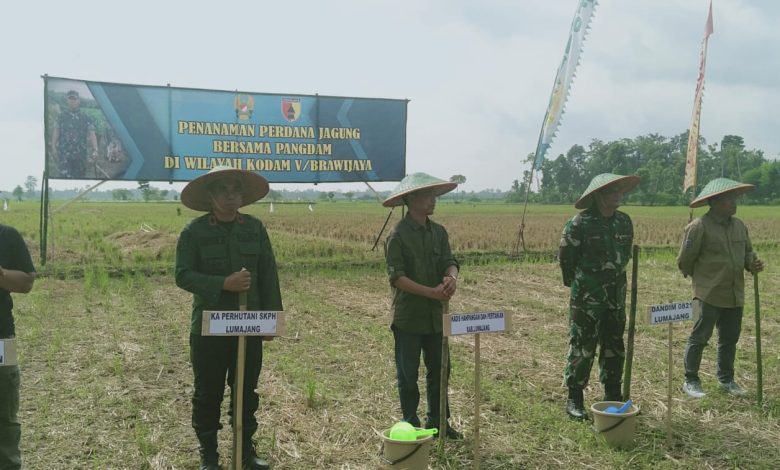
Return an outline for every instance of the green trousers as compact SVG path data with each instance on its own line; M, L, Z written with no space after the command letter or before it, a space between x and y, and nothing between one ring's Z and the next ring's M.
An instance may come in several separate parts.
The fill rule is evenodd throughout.
M19 366L0 366L0 470L16 470L21 468L21 454L19 446L21 435L21 426L18 419L20 378Z

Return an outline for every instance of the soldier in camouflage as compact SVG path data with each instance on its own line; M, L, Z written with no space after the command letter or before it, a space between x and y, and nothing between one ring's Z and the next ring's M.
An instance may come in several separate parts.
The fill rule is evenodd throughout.
M600 378L605 390L604 400L622 401L621 382L625 352L624 335L625 323L626 269L630 258L633 239L633 226L630 217L617 209L621 204L623 195L638 185L639 177L601 174L593 179L587 189L575 204L576 208L584 210L569 220L564 227L559 249L559 261L565 286L570 287L570 344L564 378L568 390L567 415L579 420L588 419L584 404L583 389L587 386L597 347L600 347L599 362Z

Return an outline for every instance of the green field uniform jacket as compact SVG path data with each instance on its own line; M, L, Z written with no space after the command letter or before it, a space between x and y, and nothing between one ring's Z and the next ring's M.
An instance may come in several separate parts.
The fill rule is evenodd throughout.
M677 260L679 269L685 277L693 276L693 297L715 306L725 308L739 307L744 305L744 270L749 270L754 256L747 229L742 221L734 217L720 217L711 211L687 225Z
M238 293L223 290L223 283L227 276L244 268L251 273L252 281L247 298L247 310L282 311L282 305L277 268L270 241L265 228L260 220L241 213L233 223L218 223L209 213L193 220L181 233L177 244L175 277L177 286L194 294L191 322L191 334L200 335L203 310L239 310Z
M625 307L626 281L626 268L631 256L631 250L633 242L633 225L629 215L617 210L610 218L604 218L594 205L573 217L564 226L559 248L559 261L565 286L571 287L570 301L572 305L585 308L621 309Z
M397 288L393 285L397 279L404 276L419 284L430 287L435 287L441 283L449 266L459 266L451 252L447 233L444 227L427 219L425 225L419 225L408 215L398 222L386 240L385 247L388 274L393 293L393 326L403 332L419 334L438 333L442 331L442 305L441 301L412 294Z

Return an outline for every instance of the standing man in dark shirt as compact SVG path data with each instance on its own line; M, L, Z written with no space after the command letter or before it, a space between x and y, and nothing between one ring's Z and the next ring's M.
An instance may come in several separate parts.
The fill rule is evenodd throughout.
M98 154L98 148L94 125L91 120L80 108L80 98L78 92L74 90L69 90L66 96L68 108L59 115L53 131L52 142L55 160L57 161L61 176L71 178L80 178L86 176L86 164L88 159L95 160Z
M35 270L28 249L21 235L12 227L0 224L0 339L15 338L15 326L12 312L13 304L11 293L28 293L32 288L35 277ZM20 380L19 367L2 365L0 369L0 469L16 470L21 468L21 454L20 450L21 426L18 419Z
M394 228L387 238L385 248L388 274L393 293L393 318L391 327L395 341L395 357L399 395L403 420L418 428L421 424L417 412L420 396L417 382L421 352L426 366L426 383L427 401L426 428L439 427L442 350L442 302L450 299L455 294L459 265L452 255L446 229L428 218L434 211L437 197L454 189L458 184L438 179L424 173L415 173L406 177L383 203L386 208L406 204L409 212ZM448 425L446 431L448 439L461 439L463 435ZM449 406L447 405L447 417L449 420Z
M570 287L570 329L569 350L563 379L568 387L567 414L578 421L588 419L584 404L583 389L587 386L597 347L599 347L599 377L604 387L604 399L610 401L622 401L621 384L625 353L624 333L625 325L626 270L631 254L633 239L633 225L629 216L618 210L624 194L639 184L639 177L604 173L596 176L574 206L578 209L585 209L565 223L559 247L559 261L565 286Z
M251 310L282 311L282 304L276 263L266 228L258 218L237 212L239 208L259 200L269 192L269 186L265 178L253 172L219 166L186 184L181 195L181 202L190 209L208 212L194 220L181 232L176 251L176 284L193 294L190 341L191 359L194 375L192 424L200 444L201 470L219 470L217 433L220 428L220 411L226 380L232 391L236 371L237 337L201 336L202 315L204 310L238 310L239 293L247 292L247 308ZM255 415L260 401L256 390L262 365L262 337L250 336L246 338L246 354L243 411L243 463L245 470L269 469L268 463L256 455L252 439L258 425Z
M689 397L700 398L705 396L698 373L703 351L717 325L718 330L717 373L721 390L740 397L746 393L734 380L734 364L737 344L741 331L744 302L744 271L759 272L765 267L753 251L747 228L741 220L735 217L738 196L753 189L753 185L740 183L726 178L718 178L709 182L689 207L693 208L709 205L709 211L689 224L686 228L677 260L679 269L685 277L692 276L694 309L698 314L684 352L685 378L682 389Z

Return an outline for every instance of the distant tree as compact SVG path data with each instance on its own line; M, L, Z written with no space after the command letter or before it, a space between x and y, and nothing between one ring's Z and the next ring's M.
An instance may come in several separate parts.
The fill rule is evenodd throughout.
M351 202L353 199L355 195L355 193L351 191L349 191L345 193L344 192L344 196Z
M453 182L459 185L456 189L456 196L459 191L459 186L466 183L466 177L463 175L457 174L450 177L450 182Z
M141 180L143 181L138 181L138 189L141 191L144 202L148 202L151 200L160 200L159 194L159 190L155 188L151 187L149 181Z
M16 197L17 201L21 202L23 197L24 191L21 185L17 185L12 192L13 196Z
M324 201L328 199L328 194L324 192L318 192L318 199Z
M37 187L38 179L31 175L29 176L28 176L24 184L24 185L29 196L33 196Z
M525 189L525 183L520 183L519 180L515 179L512 184L510 191L506 193L505 201L509 203L520 203L524 201Z
M132 194L130 190L126 189L119 188L112 190L112 200L125 201L132 199Z
M332 202L334 200L335 194L333 191L329 191L327 194L327 197L330 202Z
M269 190L269 192L267 196L271 201L276 202L280 201L284 199L284 196L278 191L273 190Z

